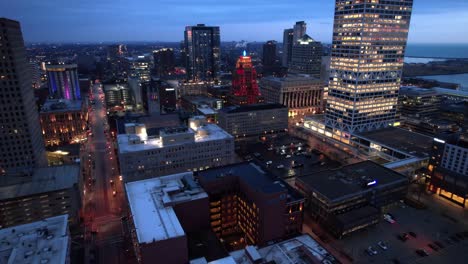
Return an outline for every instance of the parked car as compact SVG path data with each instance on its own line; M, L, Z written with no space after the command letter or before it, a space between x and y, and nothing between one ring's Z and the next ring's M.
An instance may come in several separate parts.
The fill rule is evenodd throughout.
M388 214L384 214L383 217L386 221L392 224L394 224L396 221Z
M282 164L279 165L275 168L279 169L283 169L285 166Z
M407 233L403 233L399 235L398 234L398 238L402 241L404 242L405 241L409 239L409 235Z
M378 246L384 250L387 250L388 248L387 244L385 242L381 241L380 241L376 244L378 244Z
M366 250L367 253L371 256L376 255L378 254L377 250L376 250L371 246L369 246Z
M438 247L433 244L429 243L428 246L428 248L429 246L432 250L437 251L440 249Z
M272 164L272 163L271 159L270 161L267 161L266 164L268 166Z
M416 233L415 233L411 231L409 232L408 233L408 234L415 238L417 237Z
M418 249L415 251L419 256L424 257L429 256L429 255L426 250L422 249Z
M444 245L439 241L434 241L434 244L438 246L439 248L443 249L444 247Z

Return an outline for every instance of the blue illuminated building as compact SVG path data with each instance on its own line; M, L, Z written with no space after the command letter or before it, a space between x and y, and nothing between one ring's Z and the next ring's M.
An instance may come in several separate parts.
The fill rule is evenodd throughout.
M49 89L49 94L53 97L57 99L80 100L81 98L77 68L77 64L47 64L46 67Z

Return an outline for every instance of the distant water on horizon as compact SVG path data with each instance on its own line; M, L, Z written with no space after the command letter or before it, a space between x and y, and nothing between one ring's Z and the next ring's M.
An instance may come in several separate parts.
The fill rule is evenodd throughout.
M406 50L405 56L409 57L430 58L468 58L468 43L466 44L408 44Z

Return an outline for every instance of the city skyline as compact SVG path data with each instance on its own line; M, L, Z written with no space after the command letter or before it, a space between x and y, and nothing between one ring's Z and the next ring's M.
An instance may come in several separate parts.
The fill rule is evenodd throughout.
M24 0L0 5L0 16L21 21L25 42L91 42L114 41L178 41L182 39L185 26L203 23L209 26L219 26L221 30L221 41L245 40L250 41L264 41L273 39L281 42L284 28L288 28L296 21L304 20L308 25L311 37L324 43L331 43L333 24L333 11L334 1L321 0L313 2L300 0L293 3L270 3L262 0L245 6L231 0L220 3L209 0L195 3L188 1L173 3L169 1L141 1L137 5L126 2L116 5L108 0L97 3L86 1L81 1L74 3L56 3L51 0L36 2ZM409 43L468 43L468 36L460 33L463 25L468 23L468 3L460 0L450 0L442 2L433 0L415 1ZM50 11L56 15L50 16Z

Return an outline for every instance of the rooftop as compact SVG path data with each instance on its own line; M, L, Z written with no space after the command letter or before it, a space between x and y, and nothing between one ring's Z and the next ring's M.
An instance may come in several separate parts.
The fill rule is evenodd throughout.
M80 111L82 108L82 102L81 100L77 100L55 99L47 99L41 109L41 113L52 113L59 112L76 111Z
M208 262L203 258L191 260L189 264L247 264L256 263L258 262L251 262L251 259L259 261L258 263L297 264L320 263L340 263L332 255L317 242L307 234L305 234L259 249L253 246L248 246L244 249L236 251L230 253L230 256L220 259L214 261Z
M68 263L69 238L68 229L68 215L62 215L54 217L48 218L43 220L27 224L1 229L0 230L0 263L9 264L51 263L56 264Z
M220 112L229 113L238 113L254 111L268 110L277 109L287 109L288 108L280 104L270 103L267 104L255 104L251 105L235 106L225 107L221 109L220 108Z
M403 175L371 161L365 161L345 166L338 169L328 170L301 177L296 180L301 182L315 192L320 194L333 202L352 197L363 192L370 192L377 188L383 187L394 184L405 183L409 180Z
M207 169L196 173L196 177L205 182L217 181L218 179L223 177L234 176L245 182L249 186L256 190L265 193L274 193L286 191L288 192L288 201L301 200L303 197L282 180L263 170L254 163L243 162L241 163L233 164Z
M371 131L363 132L359 132L355 134L358 136L367 139L382 146L383 146L403 152L410 156L424 158L429 156L431 152L433 138L403 129L395 127L388 127L382 129Z
M183 132L189 134L195 133L194 142L198 143L217 140L228 139L233 137L228 133L216 125L212 124L203 124L199 126L191 128L184 128L182 132L182 127L166 128L164 133L160 133L160 137L151 137L147 135L146 131L142 133L138 134L121 134L117 136L117 140L120 153L123 153L156 149L165 147L162 141L162 137L168 135L168 131L178 129L179 133ZM186 144L186 141L180 141L180 143L171 144L171 146L175 145Z
M194 181L192 171L160 177L126 183L126 191L137 236L139 243L148 243L186 235L172 207L173 205L199 199L208 197L202 188Z
M439 94L435 91L431 89L424 88L413 86L401 86L400 89L400 97L401 95L412 96L435 96Z
M288 74L288 75L284 77L280 77L268 76L261 79L261 81L265 81L276 82L280 83L282 85L293 85L298 84L317 83L322 84L321 80L317 78L302 74Z
M54 166L35 169L33 176L24 178L24 181L10 185L0 186L0 200L10 199L14 198L27 196L61 190L70 188L77 184L79 179L80 169L79 165L64 165L60 166Z

